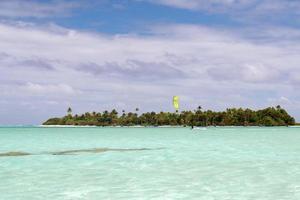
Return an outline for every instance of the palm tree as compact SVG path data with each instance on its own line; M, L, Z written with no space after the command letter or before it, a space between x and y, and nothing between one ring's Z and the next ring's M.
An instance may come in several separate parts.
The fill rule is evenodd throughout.
M72 110L70 106L67 111L68 115L72 115Z
M276 107L278 110L282 108L280 107L282 106L278 105Z

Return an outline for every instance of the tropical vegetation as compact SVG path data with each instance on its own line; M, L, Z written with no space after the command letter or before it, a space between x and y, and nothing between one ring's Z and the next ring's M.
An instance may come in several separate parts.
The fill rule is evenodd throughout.
M135 109L135 112L125 112L124 109L120 115L115 108L111 111L97 112L88 112L78 115L79 114L72 115L72 109L68 107L67 115L61 118L52 118L43 123L45 125L76 125L109 126L165 126L169 125L174 126L282 126L295 125L295 119L288 114L287 111L279 106L275 107L270 107L259 110L255 110L239 108L231 108L224 111L218 112L210 110L202 110L200 105L195 111L186 111L171 113L173 112L149 112L138 114L139 108Z

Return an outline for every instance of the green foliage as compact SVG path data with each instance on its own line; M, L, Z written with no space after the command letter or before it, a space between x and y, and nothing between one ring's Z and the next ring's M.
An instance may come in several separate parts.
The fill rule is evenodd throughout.
M111 111L105 111L101 113L96 112L81 114L83 115L68 115L61 118L52 118L46 121L43 125L83 125L106 126L131 126L135 125L148 126L162 126L166 125L179 126L282 126L295 125L295 119L288 114L284 109L279 106L275 108L271 107L264 109L255 111L250 109L234 108L227 109L226 111L221 112L217 112L209 110L205 111L204 112L200 106L196 111L182 111L181 113L159 112L160 113L150 112L139 114L131 112L127 113L123 110L121 115L114 109ZM136 112L140 111L136 108Z

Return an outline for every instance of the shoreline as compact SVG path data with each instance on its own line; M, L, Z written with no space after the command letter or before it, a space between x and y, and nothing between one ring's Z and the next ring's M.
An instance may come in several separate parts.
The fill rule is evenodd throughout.
M159 126L143 126L139 125L133 126L109 126L81 125L0 125L0 128L191 128L191 126L173 126L169 125ZM270 128L279 127L296 128L300 128L300 125L291 125L289 126L194 126L194 128L240 128Z
M162 126L143 126L139 125L131 126L103 126L85 125L39 125L36 127L42 127L49 128L53 127L54 128L86 128L186 128L190 126L168 126L170 125Z
M100 126L82 125L38 125L32 127L51 128L191 128L191 126L173 126L169 125L159 126L143 126L139 125L135 126ZM266 128L283 127L300 128L300 125L295 125L291 126L194 126L194 128L237 128L235 127L244 128Z

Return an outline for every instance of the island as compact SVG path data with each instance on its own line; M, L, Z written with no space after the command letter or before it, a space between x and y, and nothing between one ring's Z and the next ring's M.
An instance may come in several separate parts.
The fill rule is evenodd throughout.
M72 109L68 107L68 112L66 116L59 118L51 118L44 122L43 125L61 125L84 126L288 126L295 125L295 119L289 115L287 111L278 105L279 106L257 110L238 108L229 108L223 111L202 110L201 105L195 110L191 111L171 112L152 112L140 113L137 107L134 112L125 112L124 109L120 115L115 108L111 111L97 112L87 112L84 114L72 114Z

